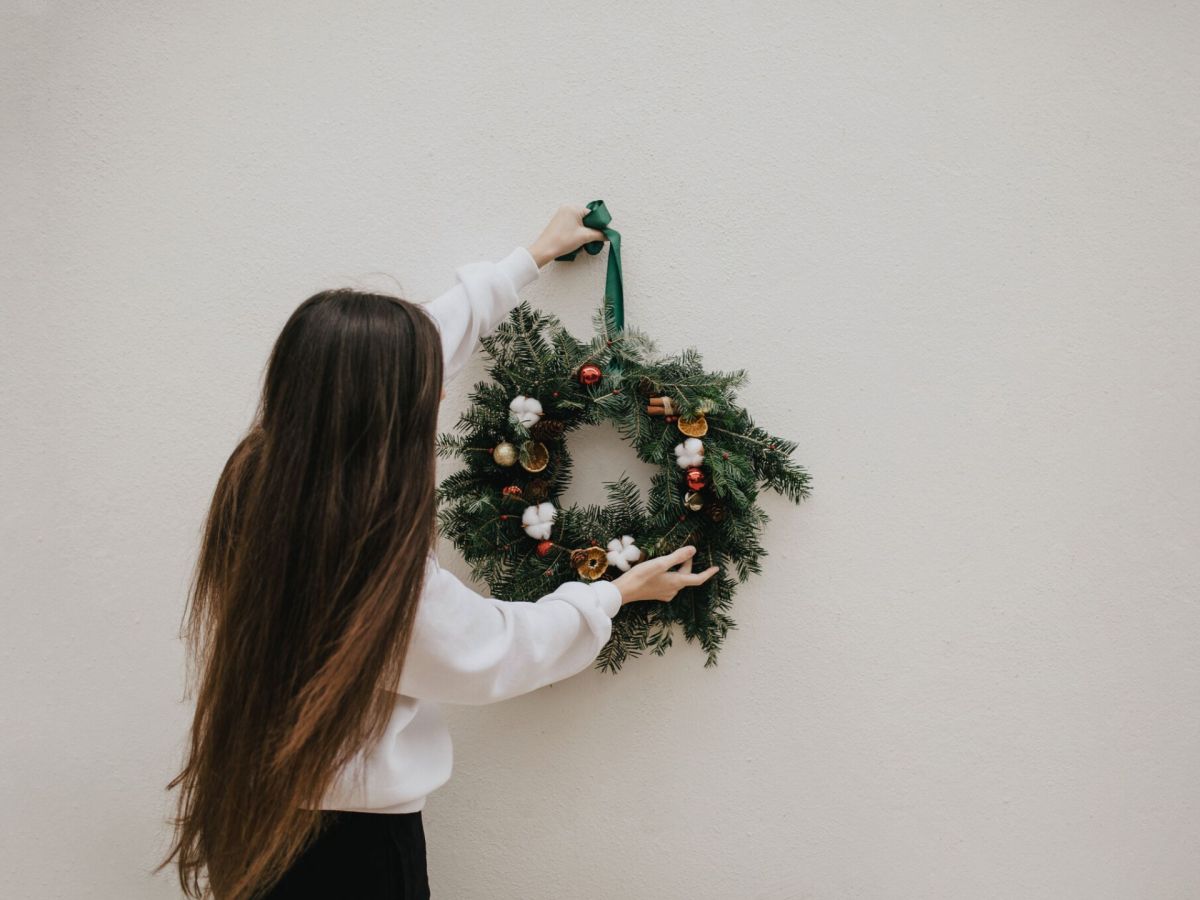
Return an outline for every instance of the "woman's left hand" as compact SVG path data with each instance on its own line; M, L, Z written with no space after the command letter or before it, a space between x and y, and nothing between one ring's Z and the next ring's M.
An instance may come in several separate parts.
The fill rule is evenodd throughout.
M586 205L565 204L559 208L536 240L526 247L540 269L555 258L575 250L584 244L594 241L607 239L602 231L584 226L581 221L590 211Z

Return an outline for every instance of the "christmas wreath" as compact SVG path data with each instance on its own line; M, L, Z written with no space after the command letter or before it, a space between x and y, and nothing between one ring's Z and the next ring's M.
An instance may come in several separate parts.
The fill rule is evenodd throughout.
M605 302L594 318L596 335L586 342L574 338L556 318L521 302L492 334L480 341L489 359L489 380L476 384L453 433L438 436L438 455L463 459L466 465L439 483L439 528L495 595L515 602L537 600L563 580L613 578L643 559L668 554L686 543L697 545L696 569L718 564L722 570L702 585L682 589L671 603L625 604L614 619L612 636L597 659L597 669L616 672L624 661L649 649L661 656L671 646L673 625L679 623L688 642L698 641L706 654L705 667L716 665L719 646L734 623L729 613L736 586L760 571L765 552L758 539L769 518L756 502L760 490L772 490L797 503L809 495L810 475L790 457L797 445L760 429L736 399L735 390L746 381L746 371L708 372L694 349L662 357L646 334L624 325L619 236L602 201L592 201L583 224L604 231L610 247ZM657 467L645 503L637 486L626 474L605 483L608 505L564 506L559 502L573 478L568 436L582 427L606 422L613 424L642 461ZM606 242L597 240L582 249L597 254Z

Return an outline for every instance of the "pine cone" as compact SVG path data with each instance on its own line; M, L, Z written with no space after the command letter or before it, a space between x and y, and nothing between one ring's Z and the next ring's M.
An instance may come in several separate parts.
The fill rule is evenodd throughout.
M530 430L531 435L534 439L542 441L550 439L556 439L561 437L565 430L565 424L560 420L543 418L534 424Z
M662 393L661 389L654 384L649 378L643 377L639 379L638 387L638 391L643 397L647 398L658 395Z
M539 503L548 499L550 492L550 483L544 479L538 478L530 481L525 489L527 497L534 502Z

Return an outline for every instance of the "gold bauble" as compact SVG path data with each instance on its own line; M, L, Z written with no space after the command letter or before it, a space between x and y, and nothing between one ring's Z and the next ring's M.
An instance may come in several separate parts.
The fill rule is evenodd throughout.
M607 555L605 551L598 547L592 547L585 550L576 550L571 555L571 561L580 576L590 581L596 580L603 576L608 567Z
M496 464L505 467L513 466L518 461L518 455L517 448L510 442L505 441L496 445L492 452L493 459Z
M549 452L544 444L534 441L528 441L523 444L520 456L520 464L527 472L540 472L547 468L549 461Z
M703 413L690 417L680 417L677 421L677 426L680 432L690 437L701 437L708 433L708 423Z
M704 506L704 499L703 494L699 491L691 491L686 494L684 500L684 504L686 508L692 511L700 511Z

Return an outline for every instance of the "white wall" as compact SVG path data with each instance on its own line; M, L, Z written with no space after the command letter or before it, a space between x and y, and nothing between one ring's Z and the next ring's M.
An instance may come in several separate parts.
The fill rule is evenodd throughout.
M134 899L176 896L170 877L145 874L166 846L167 794L189 720L177 630L201 517L221 464L250 415L267 351L290 310L312 291L389 272L409 297L428 298L451 284L453 267L530 241L557 203L604 198L625 238L629 318L671 349L696 344L713 367L750 369L745 403L766 427L798 439L816 494L799 509L770 497L767 572L739 594L734 631L715 670L686 642L611 677L592 672L493 708L447 708L456 740L456 774L426 807L433 895L444 898L1180 898L1200 895L1200 480L1200 266L1200 16L1193 5L1152 2L597 4L106 3L8 2L3 13L3 478L2 884L5 897ZM602 258L549 269L527 295L583 331L600 294ZM596 479L616 473L628 457L613 436ZM449 395L444 425L452 425L478 363Z

